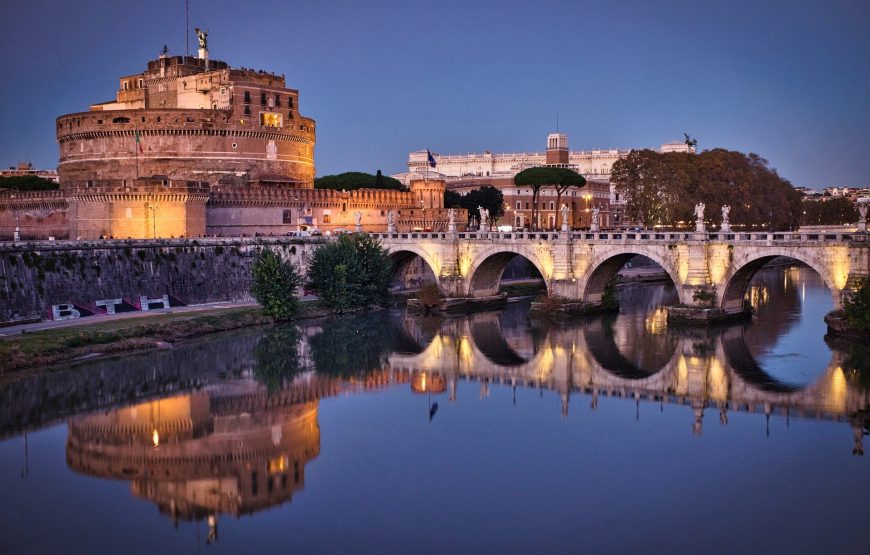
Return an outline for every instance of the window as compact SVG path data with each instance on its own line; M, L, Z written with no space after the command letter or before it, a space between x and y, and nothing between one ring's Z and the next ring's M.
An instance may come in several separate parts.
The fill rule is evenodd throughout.
M279 107L281 106L281 102L280 95L276 94L275 97L274 105L277 107Z
M555 206L553 201L551 201L550 204L550 210L554 210L554 206Z
M251 103L250 91L244 91L244 103L249 104Z
M527 202L525 204L525 209L528 210L530 209L530 204L531 203Z
M265 106L266 104L266 94L265 92L261 92L260 103L261 105Z
M282 127L282 116L280 113L272 112L260 112L260 125L274 127Z
M143 79L139 79L138 82L138 86L139 88L143 88L144 83Z
M292 210L290 209L284 209L282 215L282 223L285 224L291 224L293 223L292 218Z
M322 223L327 224L331 223L331 216L328 214L324 214L322 217Z
M250 105L245 105L244 110L244 115L251 115Z
M518 201L516 203L516 209L519 210L521 209L521 203L522 202Z
M293 97L289 97L288 100L288 107L291 109L295 108L294 107L294 101Z

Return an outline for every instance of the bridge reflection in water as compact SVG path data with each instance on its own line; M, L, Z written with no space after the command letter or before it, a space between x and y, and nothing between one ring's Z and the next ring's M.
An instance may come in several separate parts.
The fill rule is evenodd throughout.
M687 433L702 434L705 413L712 410L723 425L733 411L760 415L823 419L850 424L854 433L853 453L862 455L870 392L845 366L843 355L835 351L810 382L798 384L773 377L754 358L756 326L729 327L717 332L668 330L663 310L653 308L667 299L647 297L637 312L553 326L529 320L525 306L446 320L413 318L400 313L388 313L268 330L237 354L237 362L250 370L215 379L204 375L196 392L147 401L104 413L75 417L68 421L67 464L82 474L130 481L133 494L151 501L173 520L208 520L211 539L217 538L217 521L220 514L244 515L287 502L304 486L304 466L320 454L319 399L350 393L400 387L415 393L443 394L454 403L462 383L478 382L481 397L487 397L492 385L553 391L561 401L553 408L565 417L578 401L594 410L602 397L687 407ZM784 318L780 333L792 324Z

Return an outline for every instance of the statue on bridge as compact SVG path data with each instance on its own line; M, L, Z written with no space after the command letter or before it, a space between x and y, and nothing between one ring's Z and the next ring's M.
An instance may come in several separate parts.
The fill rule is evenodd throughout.
M362 221L362 212L358 211L357 210L354 214L355 222L355 231L357 232L361 232L362 230L361 219Z
M387 215L387 233L395 233L396 229L394 211L392 210L388 210Z
M721 208L722 219L721 230L724 233L730 233L731 231L729 219L730 207L729 205L723 205Z
M483 206L478 206L479 215L479 230L489 230L489 216L488 209L481 207Z
M451 207L448 211L448 232L456 232L455 214L455 210Z
M590 231L594 232L598 232L600 229L600 208L592 208L592 216L590 228Z
M700 203L695 206L694 210L696 217L696 233L705 233L704 219L705 203Z
M569 231L568 216L568 208L566 203L563 203L560 209L562 220L561 231L566 233Z
M856 204L859 212L859 218L858 227L857 231L862 232L867 232L867 222L868 208L870 208L870 202L866 201L860 201Z

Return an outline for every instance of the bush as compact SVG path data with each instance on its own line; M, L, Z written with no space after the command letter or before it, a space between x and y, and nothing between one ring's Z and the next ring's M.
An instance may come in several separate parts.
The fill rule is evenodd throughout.
M301 278L295 266L283 260L271 250L266 249L259 256L252 265L253 280L254 284L251 291L255 299L264 307L264 311L277 320L289 320L297 311L299 307L299 302L296 296L296 291L301 282Z
M870 279L865 279L861 280L857 290L851 297L846 300L844 307L844 312L848 323L851 328L862 331L870 331Z
M319 246L313 253L308 272L309 285L319 296L323 305L334 309L339 313L373 304L381 304L387 301L391 264L387 251L375 239L363 234L341 235L337 240Z
M607 310L618 310L619 306L616 286L617 280L616 276L610 280L608 282L605 286L601 301L601 308Z
M443 296L439 287L438 284L433 281L427 281L422 287L417 296L419 301L422 303L425 308L427 313L431 311L431 309L438 306L442 300Z

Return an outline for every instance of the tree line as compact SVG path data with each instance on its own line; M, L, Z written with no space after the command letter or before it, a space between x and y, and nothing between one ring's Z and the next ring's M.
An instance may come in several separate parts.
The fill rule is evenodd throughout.
M760 156L717 148L697 154L687 153L661 153L650 150L636 150L614 164L611 171L611 181L617 193L626 200L625 216L632 224L644 227L687 227L695 221L694 206L700 203L706 204L705 221L714 227L721 225L721 206L726 205L731 207L729 220L734 227L786 230L798 227L803 212L802 195Z

